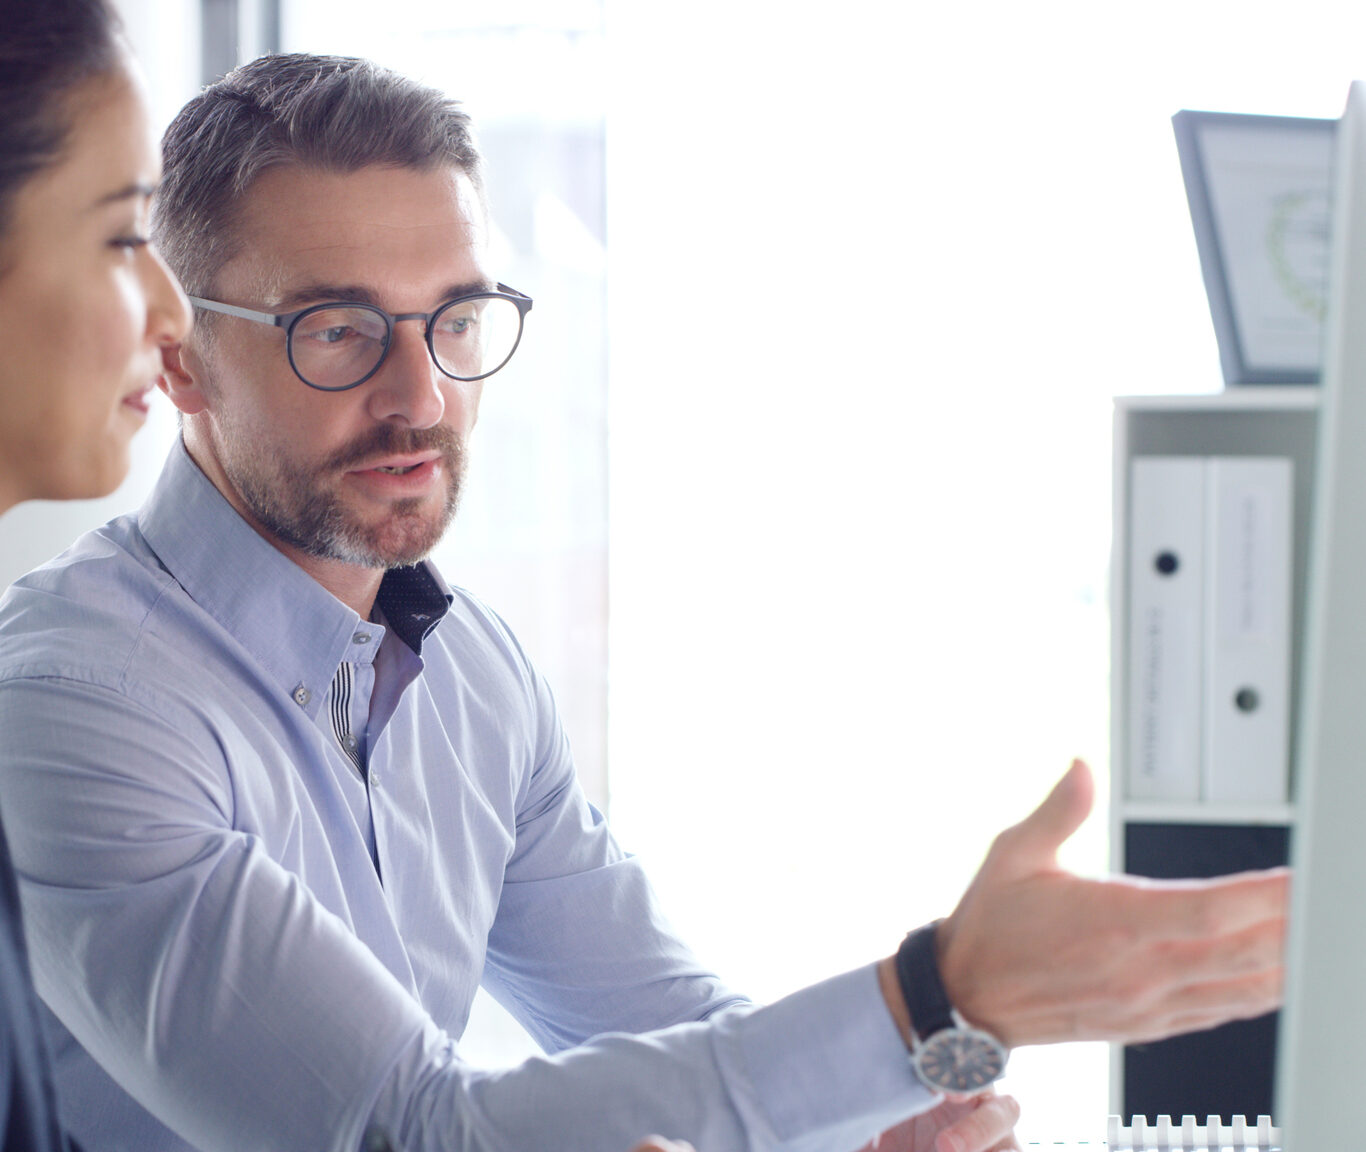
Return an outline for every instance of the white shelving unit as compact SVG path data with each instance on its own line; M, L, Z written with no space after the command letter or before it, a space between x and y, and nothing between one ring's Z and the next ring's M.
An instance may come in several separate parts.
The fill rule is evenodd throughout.
M1113 538L1111 562L1111 864L1116 872L1129 871L1131 834L1140 825L1151 835L1151 826L1216 825L1237 835L1236 829L1290 829L1294 822L1295 774L1293 761L1286 764L1290 802L1264 805L1128 799L1129 647L1130 592L1128 555L1131 463L1137 456L1278 456L1292 459L1294 476L1289 759L1298 745L1298 702L1317 427L1320 391L1316 388L1255 386L1204 395L1122 397L1116 400L1114 417ZM1111 1111L1127 1116L1136 1109L1125 1092L1127 1048L1115 1047L1111 1061ZM1213 1106L1198 1111L1201 1116L1220 1111ZM1226 872L1246 866L1234 860ZM1211 1076L1228 1074L1226 1069L1209 1071ZM1270 1051L1264 1054L1270 1076Z

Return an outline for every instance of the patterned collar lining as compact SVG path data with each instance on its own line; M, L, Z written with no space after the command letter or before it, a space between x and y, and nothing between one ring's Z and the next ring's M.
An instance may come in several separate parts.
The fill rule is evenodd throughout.
M376 605L384 615L386 624L417 654L421 654L422 643L450 608L454 596L443 591L439 583L423 562L414 565L388 570L382 580L376 599Z

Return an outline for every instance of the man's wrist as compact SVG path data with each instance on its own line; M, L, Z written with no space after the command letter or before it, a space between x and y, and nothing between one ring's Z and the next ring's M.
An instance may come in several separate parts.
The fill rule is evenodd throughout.
M902 992L896 969L896 958L894 954L880 961L877 966L878 983L889 1012L908 1050L914 1049L914 1035L909 1010Z
M985 1090L1004 1073L1009 1051L995 1035L967 1023L957 1011L944 986L936 952L939 920L909 932L893 960L892 974L904 1013L898 1020L910 1034L911 1062L918 1078L930 1089L952 1095L963 1095ZM896 1005L898 997L890 995L889 1006Z

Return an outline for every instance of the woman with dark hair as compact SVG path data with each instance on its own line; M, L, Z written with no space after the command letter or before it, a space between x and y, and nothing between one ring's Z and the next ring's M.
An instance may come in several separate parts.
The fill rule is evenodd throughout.
M0 32L0 301L0 513L22 500L96 497L112 491L127 472L130 440L145 420L149 395L160 370L160 348L178 343L189 329L189 310L180 288L147 241L149 201L161 167L143 92L114 15L104 0L44 0L6 4ZM15 875L0 831L0 1134L5 1152L45 1152L64 1148L21 926ZM23 813L4 810L5 820L22 820Z
M45 0L42 4L13 5L0 29L0 232L0 426L0 512L23 499L93 497L111 492L127 472L129 440L145 419L149 394L160 371L160 348L180 341L190 325L187 301L148 240L148 211L161 163L140 81L105 0Z

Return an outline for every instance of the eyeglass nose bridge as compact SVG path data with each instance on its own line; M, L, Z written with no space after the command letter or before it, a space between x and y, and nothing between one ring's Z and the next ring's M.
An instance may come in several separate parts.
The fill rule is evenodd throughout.
M391 315L388 338L375 371L382 367L393 347L396 325L401 322L416 320L422 322L422 337L432 364L438 371L442 371L432 342L430 322L435 313L412 312Z
M433 314L417 312L413 313L395 314L390 317L393 325L403 321L414 320L420 320L424 322L424 326L423 331L425 340L428 332L428 327L427 323Z
M366 381L372 378L381 370L388 359L394 345L395 326L400 322L414 320L423 321L423 339L432 367L444 377L451 378L440 363L432 338L430 322L438 313L409 312L411 313L389 314L386 338L383 348L376 364L366 376Z

